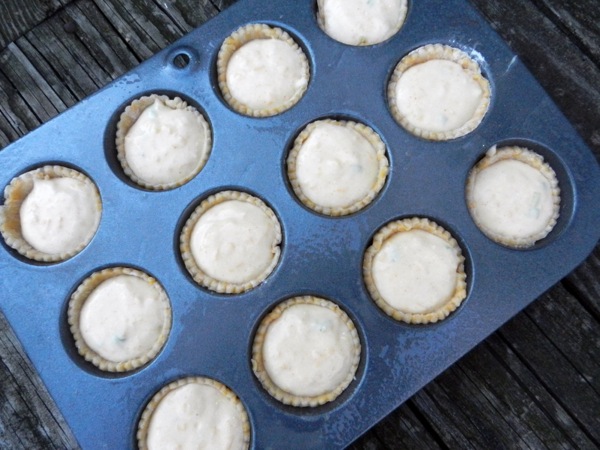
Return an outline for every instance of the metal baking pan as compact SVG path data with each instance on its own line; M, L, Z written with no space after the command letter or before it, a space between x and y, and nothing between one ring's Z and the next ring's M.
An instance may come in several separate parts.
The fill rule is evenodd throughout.
M57 264L36 264L17 255L3 241L0 247L0 306L83 449L134 449L137 422L148 400L164 385L183 376L202 375L221 381L237 393L249 412L253 448L319 448L341 448L351 442L573 269L590 253L600 236L600 171L594 156L517 57L466 0L423 0L410 2L407 19L401 31L385 43L369 47L348 47L329 38L316 25L316 1L284 1L246 0L240 2L87 99L0 152L0 187L6 186L14 176L47 163L58 163L81 170L97 184L104 204L100 228L89 246L75 257ZM267 394L251 372L250 354L253 335L262 316L282 299L301 294L315 294L339 303L356 323L364 348L355 382L333 403L314 408L295 408L282 405ZM437 324L418 326L395 322L378 309L368 295L362 277L362 258L374 233L389 220L413 216L429 217L455 235L466 257L468 296L459 309ZM155 360L139 370L122 374L102 373L77 354L67 323L67 302L74 289L90 273L113 264L138 267L160 280L171 300L174 326L165 347ZM241 295L216 295L197 286L187 273L178 251L179 233L192 208L211 193L230 187L257 195L271 206L282 223L284 236L281 260L273 274L261 286ZM391 166L387 182L376 200L361 212L342 218L324 217L305 208L297 201L286 179L284 161L294 137L308 122L326 117L356 119L374 128L384 140ZM468 136L446 142L429 142L410 135L393 120L386 103L386 85L397 62L411 50L427 43L444 43L463 49L480 64L493 89L490 109L480 126ZM550 235L528 250L513 250L489 241L473 223L464 200L467 172L490 146L520 143L542 154L555 170L561 187L561 217ZM151 92L177 94L206 113L215 140L207 165L191 182L171 191L151 192L138 188L124 175L116 158L114 139L118 115L132 99ZM221 98L216 82L216 55L224 39L241 25L258 22L278 26L289 32L305 50L311 64L311 81L305 96L292 109L271 118L249 118L233 112ZM190 62L182 69L173 60L183 53Z

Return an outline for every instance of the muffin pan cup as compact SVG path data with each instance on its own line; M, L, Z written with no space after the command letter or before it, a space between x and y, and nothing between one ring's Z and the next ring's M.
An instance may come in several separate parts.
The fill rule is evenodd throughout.
M21 256L2 242L0 249L0 306L83 449L136 448L135 436L141 413L154 394L172 381L189 376L208 376L228 386L247 408L251 430L251 449L276 448L284 441L287 448L343 448L576 267L592 251L600 236L600 170L596 159L541 87L479 14L464 0L411 1L405 25L392 39L374 46L350 47L328 38L317 25L314 1L293 2L241 1L106 87L0 152L0 186L5 187L14 176L47 164L63 164L87 174L98 187L104 206L99 229L89 245L73 258L59 263L38 263ZM363 350L356 378L337 400L316 408L296 408L280 404L266 393L251 371L251 345L260 320L280 301L297 295L315 295L338 303L356 324ZM425 326L398 323L378 309L368 294L362 276L362 258L375 232L391 220L416 216L430 218L450 232L462 247L467 275L467 299L445 320ZM117 265L138 268L159 280L172 302L172 333L154 361L134 371L115 374L100 371L77 354L67 321L68 299L82 280L99 269ZM224 189L241 190L264 200L280 219L283 235L281 260L271 275L255 289L238 295L214 294L198 286L187 273L179 252L179 238L184 222L201 199ZM285 159L296 135L306 124L321 118L340 118L359 121L373 128L386 144L391 167L385 187L366 209L344 218L324 217L299 204L286 178ZM478 62L491 84L492 99L488 113L478 128L468 135L449 142L429 142L409 134L393 120L386 99L387 84L396 63L411 50L433 42L459 47ZM468 172L492 145L522 145L540 153L556 172L561 190L561 214L552 232L529 250L509 249L488 239L475 225L466 207L465 188ZM122 173L114 143L118 116L133 99L152 93L177 95L203 112L213 131L213 149L204 170L186 184L170 191L152 192L136 186ZM232 111L220 96L216 74L217 52L225 38L242 25L262 22L285 29L304 49L311 65L311 81L305 94L293 108L270 118L248 118ZM181 69L173 61L181 53L190 59Z

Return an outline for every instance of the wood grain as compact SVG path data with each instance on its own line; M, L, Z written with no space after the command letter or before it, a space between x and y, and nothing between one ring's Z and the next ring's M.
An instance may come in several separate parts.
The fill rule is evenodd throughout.
M28 30L33 28L44 20L50 17L60 8L70 2L70 0L54 0L34 1L12 0L3 0L0 4L0 47L4 47Z

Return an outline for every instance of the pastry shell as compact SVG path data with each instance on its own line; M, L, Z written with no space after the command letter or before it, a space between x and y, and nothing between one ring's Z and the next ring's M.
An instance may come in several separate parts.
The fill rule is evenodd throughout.
M126 176L130 178L136 184L146 189L160 191L173 189L182 185L188 182L192 179L202 170L209 158L212 144L211 130L209 125L205 118L197 109L178 97L171 98L165 95L152 94L134 100L127 106L121 115L117 124L117 129L115 141L117 152L117 158L121 165ZM134 173L127 161L125 143L125 139L129 131L145 110L158 100L163 102L168 107L172 109L180 109L194 113L204 128L206 135L205 134L204 150L200 159L198 159L196 166L187 176L180 180L167 183L151 183L144 180Z
M196 377L187 377L172 382L165 386L155 394L145 408L139 421L136 436L139 450L148 450L147 438L152 416L154 412L162 400L170 393L183 386L193 383L209 386L214 388L230 401L234 403L242 421L244 440L243 448L248 449L250 445L251 431L248 415L244 406L234 392L223 384L211 378L198 376Z
M466 274L464 268L465 259L457 242L448 231L429 219L415 217L393 221L387 224L374 235L372 243L365 253L363 263L363 274L366 287L371 297L378 307L395 320L413 324L421 324L434 323L444 319L451 313L457 309L466 297L467 293ZM416 313L400 310L389 304L381 295L376 285L372 274L374 258L384 245L386 241L397 233L407 232L414 229L425 231L446 241L456 252L459 262L456 275L456 280L453 295L440 306L430 311L422 313Z
M335 400L350 384L355 378L360 361L361 353L361 344L355 325L346 313L336 304L328 300L313 296L297 296L284 301L279 304L263 318L255 334L252 349L252 366L254 373L267 392L273 397L284 404L299 407L315 407ZM286 309L299 304L314 305L330 309L339 316L350 331L353 343L352 366L345 379L331 391L315 396L307 396L295 395L282 389L272 381L266 369L263 354L263 345L270 325L280 317Z
M452 140L468 134L477 128L483 119L489 108L491 93L489 81L482 74L478 63L461 50L447 45L439 44L429 44L412 51L400 60L393 72L387 88L388 104L393 117L399 124L412 134L427 140L440 141ZM433 131L424 129L415 125L404 115L400 111L396 102L396 86L405 71L414 66L433 60L447 60L459 64L478 84L482 90L482 97L478 106L472 117L460 127L446 131Z
M90 243L98 228L102 212L102 202L97 187L87 176L76 170L57 165L47 165L24 173L12 179L5 189L4 194L5 201L4 205L0 205L0 231L6 243L22 255L29 259L41 262L53 263L67 260L80 252ZM32 191L34 179L45 180L56 178L71 178L83 182L90 190L92 200L96 205L97 214L94 219L94 224L90 229L85 238L78 246L70 251L58 254L53 254L39 251L26 241L22 234L20 216L21 204Z
M260 199L244 192L229 190L225 190L212 195L201 202L186 221L180 236L180 252L185 266L196 283L210 290L218 293L237 294L247 291L259 285L270 275L278 263L281 251L280 246L282 239L281 225L274 212ZM191 236L195 226L202 215L214 206L230 200L235 200L247 202L260 208L272 222L275 230L275 236L272 246L273 255L270 263L258 276L251 280L239 283L232 283L214 278L203 271L196 262L191 249Z
M95 272L84 280L77 288L70 298L68 306L68 321L75 345L79 353L86 361L90 362L101 370L108 372L124 372L133 370L146 364L155 358L164 346L170 332L172 321L172 313L168 296L156 279L139 270L125 267L112 267ZM81 311L88 297L102 282L120 275L127 275L137 277L147 282L159 293L159 300L163 305L163 323L162 328L151 349L145 354L130 360L115 362L106 359L90 348L84 339L80 330L80 317Z
M310 68L308 60L304 52L301 48L289 34L280 28L270 26L263 24L249 24L238 29L228 37L224 41L219 51L217 61L217 67L218 85L225 101L237 112L244 115L254 117L267 117L279 114L289 109L297 103L302 97L307 89L310 78ZM306 81L296 91L294 95L282 104L271 108L257 109L250 107L234 98L228 86L226 73L229 62L234 53L245 44L255 39L278 39L287 43L302 58L303 74Z
M287 173L290 184L295 194L302 203L309 208L319 213L330 216L343 216L351 214L363 209L374 200L384 186L389 170L389 163L387 158L385 145L379 135L371 128L363 124L348 120L342 120L324 119L310 123L303 129L295 140L287 158ZM349 205L342 207L332 207L320 205L314 202L305 195L296 175L297 159L302 147L313 131L317 128L320 123L327 123L349 128L357 132L369 142L375 151L378 162L378 170L377 177L370 190L359 200Z
M397 23L385 39L382 39L375 42L370 42L363 38L356 44L351 44L341 41L327 32L327 25L326 27L327 18L325 14L323 13L325 0L317 0L318 9L317 12L317 21L319 26L323 32L335 40L347 44L345 45L366 46L375 45L386 41L390 39L399 32L403 25L404 25L408 9L408 2L404 0L402 2L401 8Z
M555 172L549 164L545 162L542 156L524 147L514 146L509 146L497 149L494 145L487 153L470 171L466 186L466 195L467 205L472 218L478 227L487 237L500 244L513 248L521 249L531 247L538 241L546 237L553 230L560 213L560 190ZM538 233L525 237L502 234L490 229L478 216L476 203L474 199L474 188L476 177L480 172L498 162L504 160L514 160L522 162L537 170L548 180L553 200L553 212L551 217L543 230Z

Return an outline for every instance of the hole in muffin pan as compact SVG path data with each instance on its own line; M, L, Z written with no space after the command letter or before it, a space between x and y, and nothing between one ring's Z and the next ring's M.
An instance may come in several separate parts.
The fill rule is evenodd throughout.
M340 407L350 400L360 387L364 377L368 356L368 346L362 322L342 303L341 299L333 299L329 296L320 294L313 291L303 291L277 300L270 303L261 313L256 320L251 330L250 337L247 349L247 362L254 386L257 392L260 392L265 402L277 409L287 414L294 416L318 416L327 414L332 412ZM294 406L282 403L270 394L262 384L253 371L252 363L252 359L254 339L259 328L264 318L281 303L292 298L302 296L312 296L322 298L338 305L343 312L348 316L353 323L358 335L361 347L360 358L359 363L354 378L346 388L333 400L324 404L312 407L310 406Z
M172 60L172 65L179 69L183 69L187 67L190 62L190 56L186 53L178 53Z
M376 227L365 244L360 262L361 268L361 281L362 289L365 299L369 301L371 308L375 310L378 316L389 323L396 326L417 329L435 329L443 326L450 321L457 317L470 299L476 275L469 246L468 246L461 233L442 219L428 215L414 214L415 215L405 214L385 221ZM458 307L443 319L436 322L424 323L410 323L395 319L378 306L370 294L366 284L363 271L364 259L366 251L373 243L374 236L385 226L393 222L411 218L415 218L426 219L434 222L448 232L457 243L462 253L464 260L463 265L463 269L466 275L466 295Z
M76 346L74 337L68 322L68 312L70 299L82 282L94 273L110 268L121 267L131 268L147 274L156 280L162 285L161 280L149 272L145 269L135 265L129 264L107 264L96 268L87 273L79 279L75 280L73 285L69 291L67 296L63 301L59 317L59 328L60 338L65 352L77 367L89 374L100 378L111 379L117 379L129 377L143 370L154 362L162 353L169 342L170 336L170 332L162 347L152 359L141 366L131 370L120 372L113 372L102 370L91 362L86 360L79 352ZM171 303L168 292L167 293L167 300Z
M142 97L154 94L159 95L164 95L170 98L179 97L189 105L195 108L201 113L208 124L212 141L214 134L212 123L210 118L205 109L194 99L180 92L168 90L154 90L141 92L132 96L122 103L112 115L107 125L104 135L104 148L105 156L109 166L114 174L124 183L139 190L156 193L164 192L179 188L193 180L202 173L203 167L194 177L180 185L166 190L157 190L146 188L134 182L130 177L126 175L118 158L116 142L117 126L121 115L125 110L133 101ZM210 160L213 142L211 142L208 159Z
M187 70L191 69L198 60L199 56L196 49L192 47L188 46L178 46L170 51L165 58L165 63L174 69L180 71Z
M280 163L282 178L288 194L297 204L310 213L323 217L336 220L346 219L366 212L375 205L387 190L393 170L394 159L387 140L381 130L372 123L348 114L340 114L332 113L327 115L318 116L301 124L285 142L284 150ZM315 210L302 202L295 192L289 179L287 167L287 160L290 153L294 146L294 142L306 127L314 122L327 119L339 121L350 121L367 126L373 130L379 137L382 141L385 147L385 156L388 162L388 172L381 188L370 202L360 209L351 213L343 215L330 215Z
M307 59L309 67L309 78L306 90L296 103L289 108L273 115L267 116L251 116L243 114L235 110L225 99L219 86L218 73L218 58L219 52L224 40L220 42L218 47L213 53L210 63L209 76L214 95L225 107L241 117L248 119L267 119L278 116L294 109L306 96L311 87L314 77L314 55L311 47L307 46L304 39L292 29L290 29L288 24L272 21L258 21L254 22L246 22L240 23L235 27L230 30L225 39L239 29L254 24L260 24L278 28L288 34L300 48Z
M560 203L559 214L556 223L547 236L539 240L529 247L523 248L517 248L505 245L495 241L486 235L475 225L479 231L488 239L495 244L518 252L529 251L540 249L556 241L569 226L573 218L575 199L574 187L571 174L562 160L555 152L540 142L522 138L509 138L497 142L482 150L478 158L472 163L471 168L486 156L486 152L494 145L498 148L514 146L526 148L542 156L545 162L548 163L555 173L560 191ZM464 181L465 188L469 177L470 169ZM469 213L470 220L473 220ZM466 194L464 200L466 203Z
M76 257L87 250L94 240L102 224L102 217L103 211L101 211L100 220L98 227L89 242L77 253L65 259L57 261L40 261L28 258L9 245L7 243L2 235L0 235L0 241L1 245L11 256L20 261L33 266L54 266L68 261ZM4 206L5 202L4 191L13 179L18 177L28 172L47 166L61 166L79 172L90 180L94 185L100 197L100 201L102 204L102 194L95 180L85 171L79 167L71 163L58 160L51 160L29 165L11 177L6 185L2 188L0 196L0 205Z
M223 298L229 298L235 296L242 296L258 289L273 276L276 274L284 257L286 241L286 232L284 223L281 219L280 215L272 203L268 201L262 196L253 191L241 186L231 185L226 185L213 188L204 192L189 203L181 213L177 222L173 239L173 248L177 263L180 269L188 281L197 288L213 296ZM185 265L180 247L180 237L184 228L186 223L197 207L205 200L211 196L223 191L230 191L228 190L241 192L257 198L263 202L274 214L279 223L281 231L280 254L279 259L271 272L264 280L254 287L243 292L237 293L222 293L214 291L196 282Z

